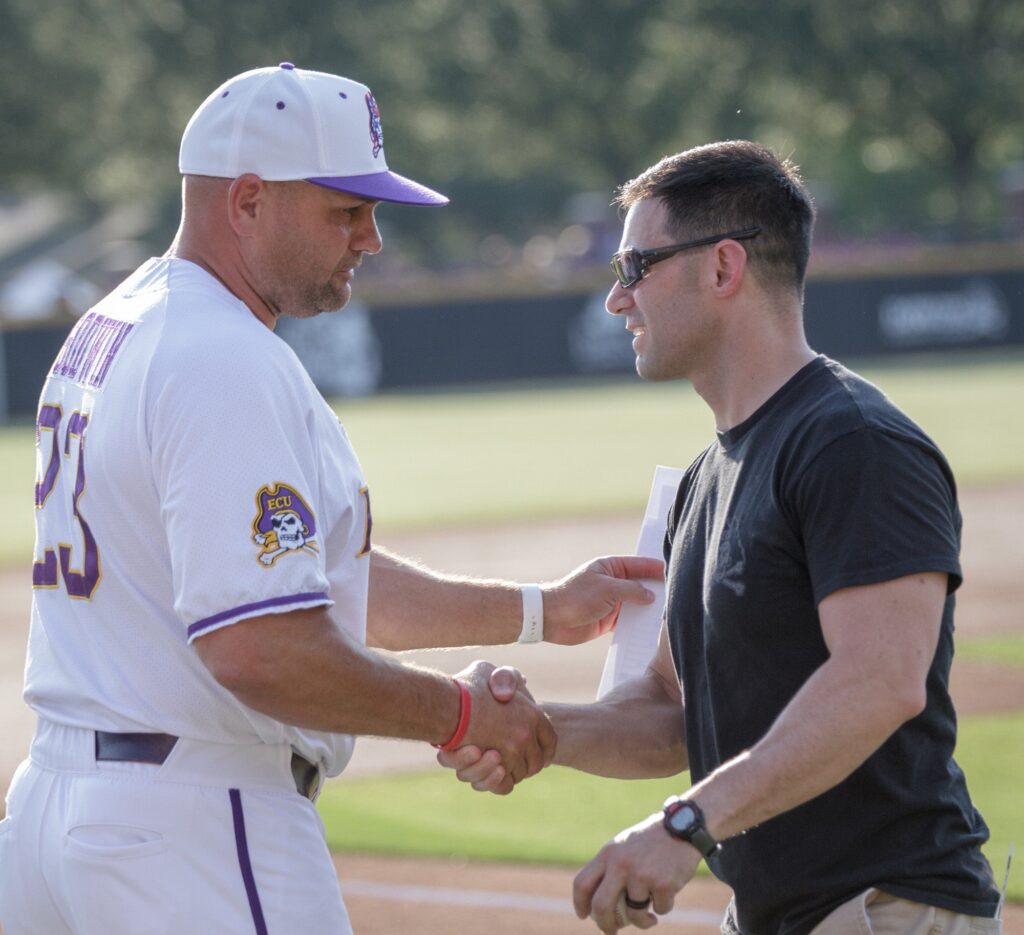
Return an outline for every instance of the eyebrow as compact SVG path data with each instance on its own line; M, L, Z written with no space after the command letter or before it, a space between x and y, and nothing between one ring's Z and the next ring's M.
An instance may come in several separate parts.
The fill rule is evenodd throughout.
M336 190L332 192L332 206L342 208L355 208L367 205L375 205L380 203L379 200L368 198L352 193ZM341 197L348 199L358 199L355 203L348 203L342 204L339 199Z

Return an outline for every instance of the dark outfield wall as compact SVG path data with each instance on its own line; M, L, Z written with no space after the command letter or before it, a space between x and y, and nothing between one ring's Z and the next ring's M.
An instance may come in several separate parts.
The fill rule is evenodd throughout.
M344 313L303 321L283 321L278 331L296 350L326 395L361 395L381 389L446 385L632 371L634 358L622 322L604 312L604 290L593 293L374 307L354 302ZM1024 345L1024 270L1002 272L809 282L806 299L806 326L813 348L839 359L910 352ZM10 330L0 333L0 415L25 416L34 413L42 380L67 331L67 325Z
M604 312L605 290L595 293L421 305L378 307L370 311L357 305L342 315L313 322L288 322L283 336L294 345L322 389L329 394L376 389L633 371L634 356L622 321ZM1024 271L979 274L810 282L806 294L806 327L812 347L838 359L912 352L1024 344Z

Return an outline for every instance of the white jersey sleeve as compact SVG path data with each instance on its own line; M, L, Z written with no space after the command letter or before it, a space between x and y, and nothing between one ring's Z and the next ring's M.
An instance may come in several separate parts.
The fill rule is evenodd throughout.
M308 379L291 357L291 350L270 333L247 329L245 346L238 346L239 332L215 333L190 351L186 368L173 335L166 335L149 377L149 430L154 474L171 563L175 612L185 625L189 639L252 616L330 603L320 523L322 479L314 414L324 403L309 393Z

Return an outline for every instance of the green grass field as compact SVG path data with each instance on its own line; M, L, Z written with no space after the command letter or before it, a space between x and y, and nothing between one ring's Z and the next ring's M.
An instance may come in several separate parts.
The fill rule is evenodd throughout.
M1009 665L1024 669L1024 631L990 636L982 635L958 636L956 646L956 658Z
M627 782L598 778L555 767L519 786L509 797L478 794L439 768L435 772L370 780L339 780L328 784L318 802L332 849L339 850L583 866L615 833L655 812L668 794L682 792L688 785L687 773L675 778ZM1024 772L1024 713L968 717L961 722L957 759L965 771L973 799L989 825L992 836L985 850L1000 882L1010 844L1024 845L1024 815L1017 783ZM1019 868L1011 875L1010 898L1024 901L1024 873Z
M642 384L639 379L625 378L589 386L507 390L470 395L384 396L357 403L339 403L338 410L361 457L374 497L375 515L382 527L464 523L555 514L568 515L641 509L647 497L654 464L686 466L713 438L713 419L703 401L685 384ZM1020 421L1019 402L1024 399L1024 352L1011 357L971 357L956 365L947 356L866 368L865 372L930 433L949 458L961 484L995 483L1024 477L1024 432L1007 430Z
M336 407L360 456L372 492L378 541L386 542L389 532L410 528L641 510L645 502L655 464L686 466L713 437L713 420L702 400L685 384L643 384L637 378L621 377L592 383L448 393L386 395L338 402ZM1020 431L1020 403L1024 398L1024 352L931 356L897 360L861 368L936 439L952 463L961 485L999 482L1024 478L1024 432ZM27 560L32 548L33 430L23 426L0 430L0 509L8 521L7 535L0 542L0 565Z

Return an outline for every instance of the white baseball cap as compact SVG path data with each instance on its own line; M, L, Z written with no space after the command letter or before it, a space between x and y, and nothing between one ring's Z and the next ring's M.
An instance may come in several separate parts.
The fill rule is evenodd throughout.
M379 111L369 87L342 77L298 68L287 62L278 66L251 70L226 81L203 102L185 128L180 146L179 169L182 174L232 178L251 172L268 181L302 180L369 199L413 205L445 205L449 198L389 170L385 161Z

